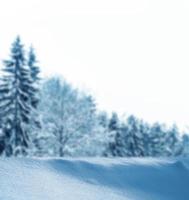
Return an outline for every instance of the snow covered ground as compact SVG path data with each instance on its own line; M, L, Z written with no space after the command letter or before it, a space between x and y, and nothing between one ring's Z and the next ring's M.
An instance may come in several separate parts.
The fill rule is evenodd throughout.
M42 159L18 159L0 159L0 200L189 200L189 159L113 159L94 158L92 159Z

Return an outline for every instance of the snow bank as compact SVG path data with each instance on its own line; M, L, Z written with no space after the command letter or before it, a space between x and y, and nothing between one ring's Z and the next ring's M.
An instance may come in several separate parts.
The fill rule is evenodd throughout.
M163 159L108 159L93 159L50 159L46 160L32 159L0 159L0 200L189 200L189 159L180 159L176 160L172 159L167 160Z

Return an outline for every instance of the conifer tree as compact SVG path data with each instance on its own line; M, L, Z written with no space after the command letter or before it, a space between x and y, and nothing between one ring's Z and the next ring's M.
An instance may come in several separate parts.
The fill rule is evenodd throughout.
M40 70L38 66L37 65L37 61L35 52L33 47L30 47L30 48L28 56L28 65L30 69L30 73L33 84L34 89L35 87L36 92L38 92L39 84L39 80L40 80L39 76ZM33 107L37 108L38 102L39 104L39 99L36 94L35 92L31 97L31 103Z
M110 141L109 142L108 146L104 154L104 156L121 156L120 148L119 148L121 144L119 143L121 142L120 139L120 130L119 119L117 113L113 112L109 122L108 128Z
M40 96L40 90L39 92L40 84L40 77L39 79L40 70L36 56L34 48L31 46L29 50L27 64L29 68L30 72L31 79L33 88L32 88L34 92L30 95L30 102L32 109L30 116L31 116L30 121L30 123L28 127L28 131L30 135L30 150L29 154L32 155L34 155L34 151L35 153L37 148L38 150L38 142L39 138L38 137L42 127L40 119L40 113L38 108Z
M29 137L27 131L26 125L30 123L30 114L32 108L30 102L30 97L34 95L35 91L32 85L32 79L31 81L30 71L25 58L25 52L19 36L18 36L12 45L11 50L10 58L4 61L4 69L3 67L4 74L1 81L0 88L0 115L2 123L2 128L4 136L4 141L5 145L4 150L4 154L7 156L12 156L25 155L27 152Z

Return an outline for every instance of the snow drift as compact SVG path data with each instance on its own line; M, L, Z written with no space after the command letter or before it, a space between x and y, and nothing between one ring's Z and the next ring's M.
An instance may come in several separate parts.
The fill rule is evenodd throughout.
M44 160L34 159L0 159L0 200L189 200L189 159L171 159L167 160L163 159L104 159L100 158L88 159L48 159Z

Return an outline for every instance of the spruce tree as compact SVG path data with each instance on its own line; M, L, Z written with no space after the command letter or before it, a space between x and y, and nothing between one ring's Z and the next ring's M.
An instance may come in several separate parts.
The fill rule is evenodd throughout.
M121 139L120 131L120 127L119 120L117 113L113 112L109 122L108 128L109 136L109 141L107 149L105 151L104 156L113 156L113 157L117 156L121 156L120 148L121 144L119 143L121 143L120 139Z
M128 151L127 156L132 157L143 157L144 155L144 146L143 135L141 131L140 133L140 125L139 121L132 115L128 117L127 122L127 128L128 126L127 133L125 135L125 139L124 139L126 143L126 147L125 147L127 150Z
M178 128L175 123L167 132L166 137L167 154L167 156L178 156L182 155L182 154L184 150L181 142L181 138L179 136L179 132Z
M30 69L30 73L33 85L33 89L35 89L35 94L34 92L32 96L31 97L31 103L33 107L37 108L38 102L39 104L39 99L36 94L36 93L40 91L38 91L39 85L39 80L40 80L39 76L40 70L38 66L37 67L37 62L36 55L34 51L34 49L31 45L29 52L28 57L28 65Z
M28 127L28 131L30 136L30 154L32 157L39 147L38 142L39 138L38 137L39 133L41 130L41 124L39 115L39 111L38 107L39 103L40 96L39 98L40 92L39 90L40 86L40 80L39 76L40 72L40 68L38 66L38 61L37 61L35 52L33 47L31 46L29 50L27 64L29 68L33 88L32 86L32 88L34 92L30 94L30 104L32 108L32 111L30 115L30 123Z
M166 134L166 128L164 124L156 123L154 123L151 127L150 129L148 147L149 155L152 157L156 157L167 156L167 151Z
M6 156L10 156L25 155L27 152L29 137L27 131L26 125L30 123L30 116L31 110L30 97L34 95L35 91L32 85L32 79L31 81L30 71L25 58L25 52L19 36L18 36L12 45L11 50L10 58L4 62L4 69L3 67L4 74L1 81L0 88L0 95L1 93L0 102L0 115L2 123L2 128L4 136L4 144L5 142L4 152Z

